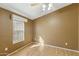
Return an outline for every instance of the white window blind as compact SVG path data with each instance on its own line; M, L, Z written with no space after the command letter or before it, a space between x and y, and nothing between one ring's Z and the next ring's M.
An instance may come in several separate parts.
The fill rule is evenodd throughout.
M12 15L13 23L13 44L23 41L24 41L24 30L25 32L24 27L24 22L28 21L27 20L21 17L16 15Z

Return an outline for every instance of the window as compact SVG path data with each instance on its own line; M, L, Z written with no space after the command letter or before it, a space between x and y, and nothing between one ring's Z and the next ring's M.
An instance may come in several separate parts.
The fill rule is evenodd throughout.
M23 41L24 41L24 21L25 23L24 18L20 18L22 17L16 15L12 15L13 23L13 44Z

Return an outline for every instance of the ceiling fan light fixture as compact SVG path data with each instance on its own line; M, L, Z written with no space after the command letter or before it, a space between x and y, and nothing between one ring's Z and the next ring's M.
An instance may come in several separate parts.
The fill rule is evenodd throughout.
M48 6L48 10L51 10L52 8L52 3L49 3Z
M42 10L45 11L46 9L46 5L44 3L42 6Z
M44 11L48 10L51 10L53 5L51 4L53 3L44 3L42 6L42 10Z

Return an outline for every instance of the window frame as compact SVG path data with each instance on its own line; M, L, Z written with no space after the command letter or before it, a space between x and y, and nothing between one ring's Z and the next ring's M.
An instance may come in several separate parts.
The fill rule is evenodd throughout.
M12 23L13 23L13 35L12 35L13 38L12 39L12 43L15 44L21 42L25 40L25 22L27 22L27 20L25 18L19 16L18 15L12 14ZM22 22L24 24L22 25L23 26L23 29L20 30L18 29L18 30L16 30L14 29L14 20L17 24L18 22ZM22 37L23 39L14 39L14 33L15 31L22 31L23 33L19 34L22 35ZM16 34L18 36L18 38L20 38L20 36ZM19 26L17 26L18 28ZM22 34L23 34L23 35Z

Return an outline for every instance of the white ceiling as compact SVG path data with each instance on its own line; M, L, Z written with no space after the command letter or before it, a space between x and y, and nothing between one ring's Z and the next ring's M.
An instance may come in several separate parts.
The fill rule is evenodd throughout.
M35 4L33 3L0 3L0 7L4 8L11 11L19 14L28 18L32 20L45 15L49 13L53 12L59 9L71 4L72 3L53 3L53 6L51 10L46 11L42 11L42 3Z

